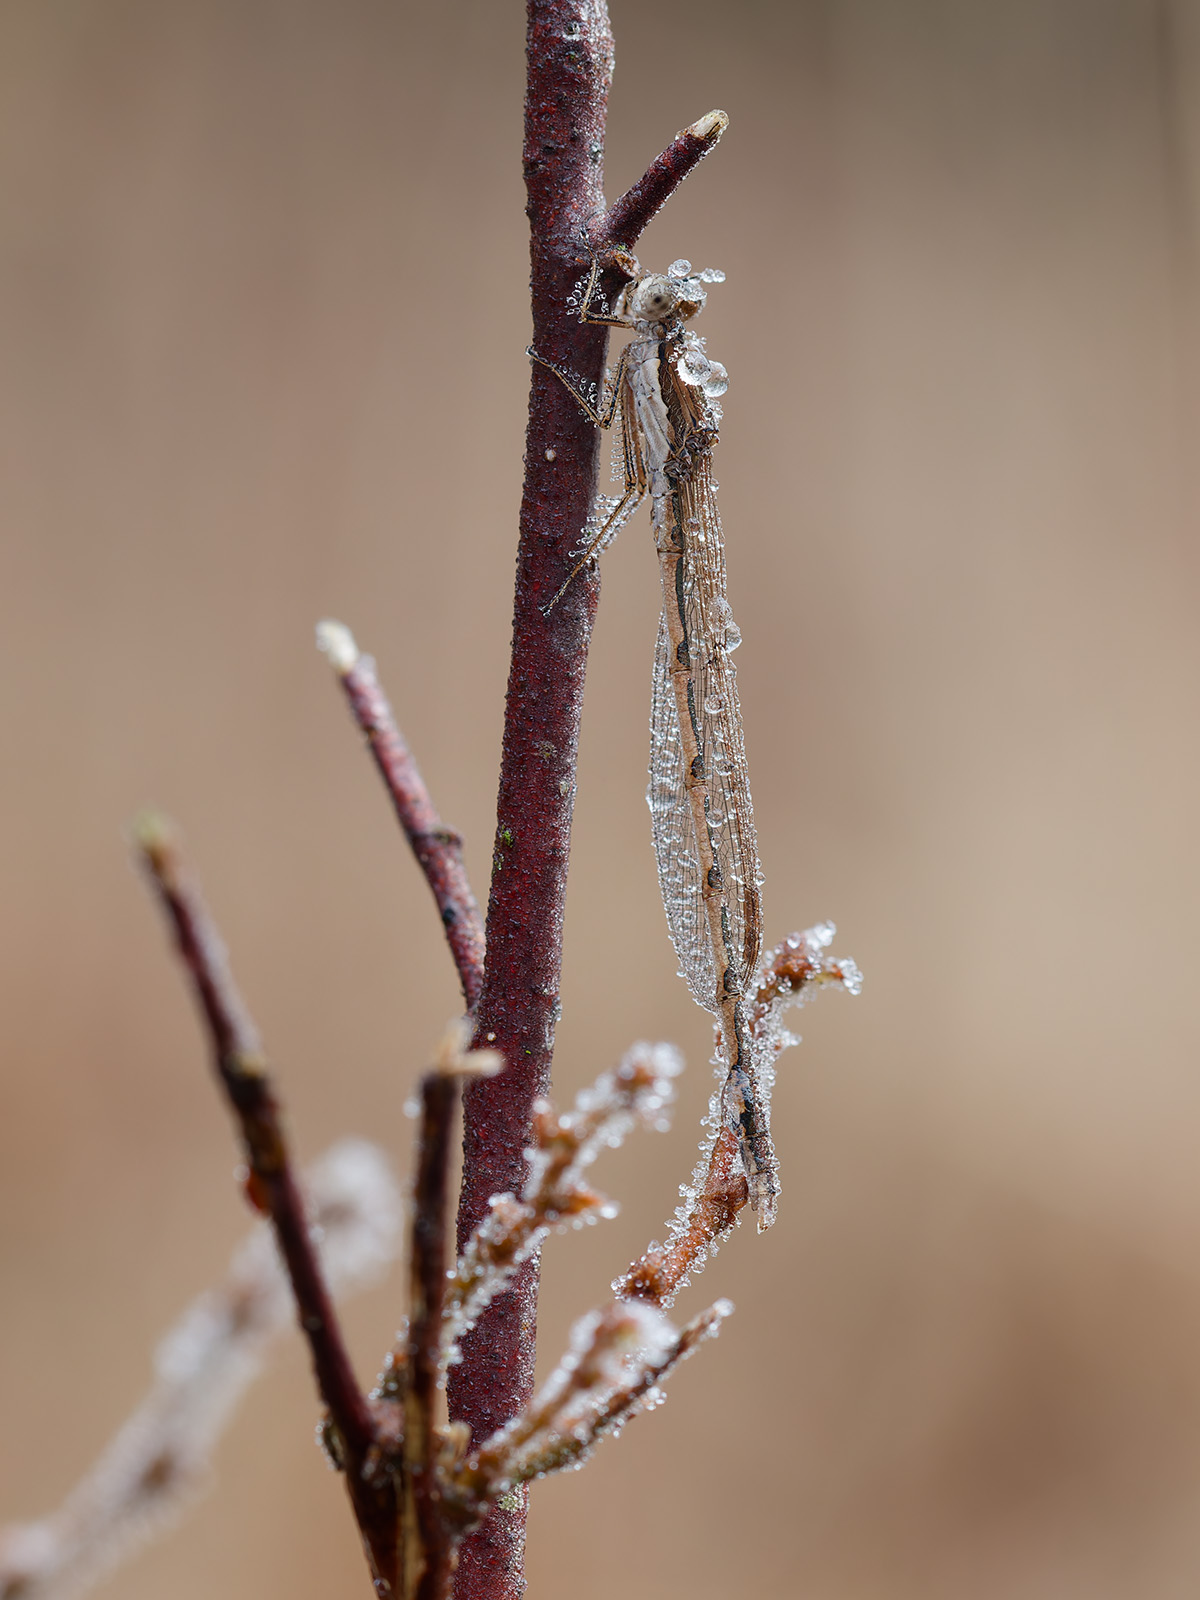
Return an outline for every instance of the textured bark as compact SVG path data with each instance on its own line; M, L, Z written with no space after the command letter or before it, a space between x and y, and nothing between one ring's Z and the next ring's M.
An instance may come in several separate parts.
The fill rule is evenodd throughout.
M508 684L492 881L486 928L486 968L475 1043L501 1050L508 1065L498 1077L473 1083L464 1096L464 1179L458 1215L460 1245L483 1217L491 1194L521 1189L534 1099L548 1091L561 970L561 938L585 667L598 593L596 572L582 571L547 618L541 612L565 578L588 513L596 482L599 436L560 381L545 367L533 364L516 578L511 670ZM602 169L605 117L612 65L612 39L604 6L585 0L531 0L528 10L528 71L524 157L531 235L532 342L539 352L591 382L602 382L606 350L605 329L582 325L566 304L587 262L583 230L603 208ZM462 1362L451 1372L450 1414L469 1423L476 1438L484 1438L528 1403L533 1387L538 1266L532 1261L464 1341ZM523 1552L526 1498L521 1494L498 1508L463 1545L453 1590L459 1600L516 1600L524 1591Z
M584 675L600 582L593 567L581 569L547 617L543 610L571 570L595 491L600 436L562 382L541 361L532 365L513 629L482 997L477 1010L476 1044L501 1050L508 1066L498 1077L471 1084L464 1105L464 1177L458 1216L460 1246L482 1218L492 1195L522 1187L534 1099L548 1092L561 968L561 940ZM532 344L540 357L598 390L603 381L608 332L580 322L568 301L595 256L608 270L608 290L635 268L628 252L647 222L725 130L724 113L712 113L682 133L607 213L602 190L605 122L614 46L604 0L528 0L524 167L531 235ZM467 1336L448 1388L451 1416L468 1422L477 1440L506 1423L530 1400L534 1373L538 1269L535 1259ZM453 1591L459 1600L517 1600L523 1593L524 1493L501 1505L463 1546Z

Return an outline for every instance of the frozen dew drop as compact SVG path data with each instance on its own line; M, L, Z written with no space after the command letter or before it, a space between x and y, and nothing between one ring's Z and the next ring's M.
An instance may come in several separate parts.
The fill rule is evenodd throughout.
M703 384L703 391L708 398L716 398L726 393L728 388L728 376L726 368L720 362L711 362L710 367L710 372Z
M704 709L707 714L716 716L724 709L724 700L719 694L711 693L706 696L704 703Z
M698 276L702 282L712 284L725 282L727 276L723 270L714 268L705 268L700 271Z
M704 387L705 393L713 371L713 365L697 344L684 347L676 363L676 370L682 382L693 387Z
M842 985L846 992L853 996L857 996L861 991L863 979L861 971L853 960L846 958L839 963Z
M730 622L726 628L725 637L725 649L730 652L735 650L742 644L742 634L740 628L734 623Z
M808 930L807 937L818 949L823 949L831 945L836 935L836 925L831 921L822 921Z
M678 258L669 265L668 276L678 279L683 279L691 274L691 262L685 258Z

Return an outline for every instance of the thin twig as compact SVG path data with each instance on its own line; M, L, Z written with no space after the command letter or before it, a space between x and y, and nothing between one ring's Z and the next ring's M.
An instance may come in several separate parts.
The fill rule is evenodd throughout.
M669 1306L683 1286L729 1233L749 1199L748 1185L741 1165L737 1137L728 1127L721 1125L688 1205L686 1217L674 1228L666 1244L651 1246L613 1286L620 1299L645 1300L660 1306Z
M650 221L693 169L718 143L728 124L726 112L713 110L679 133L672 142L650 165L643 177L628 189L589 230L590 241L597 251L631 249Z
M440 1600L448 1585L450 1552L443 1530L436 1476L435 1409L438 1392L441 1312L446 1270L446 1229L452 1124L457 1087L454 1077L434 1071L422 1078L417 1170L414 1188L410 1280L409 1379L406 1392L405 1462L412 1507L404 1541L405 1592L423 1600Z
M659 1385L702 1341L715 1335L733 1308L727 1300L718 1301L681 1330L674 1328L662 1313L649 1305L623 1303L617 1300L583 1318L572 1331L569 1349L528 1409L470 1456L459 1471L460 1487L483 1501L522 1483L583 1463L601 1437L616 1430L645 1404Z
M374 1482L367 1478L376 1433L370 1403L358 1386L311 1234L284 1131L280 1106L269 1078L259 1037L233 982L224 946L198 891L183 867L175 831L163 819L150 815L137 824L136 841L144 864L172 926L180 956L189 973L210 1034L216 1072L239 1125L250 1174L248 1186L253 1202L271 1218L293 1290L300 1327L307 1340L319 1391L328 1410L346 1472L348 1493L378 1580L390 1586L395 1573L396 1519L391 1477Z
M340 680L355 721L365 736L411 849L425 875L436 904L460 980L467 1009L474 1010L483 980L484 938L482 918L465 870L461 837L445 825L434 806L419 769L395 721L391 706L378 680L374 660L361 653L349 629L336 621L324 621L317 626L318 647L326 654Z
M441 1369L441 1332L447 1275L446 1266L449 1201L448 1183L454 1114L460 1079L492 1076L502 1067L501 1057L490 1051L466 1053L470 1027L456 1022L443 1040L434 1070L422 1077L409 1267L410 1305L406 1358L402 1556L404 1600L446 1600L458 1542L443 1513L436 1419Z

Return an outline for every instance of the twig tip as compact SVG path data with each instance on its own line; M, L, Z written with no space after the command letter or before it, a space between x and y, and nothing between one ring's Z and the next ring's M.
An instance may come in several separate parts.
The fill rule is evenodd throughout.
M340 677L344 677L353 669L360 657L360 652L351 630L344 624L334 619L324 619L316 624L316 647L326 656L334 670Z
M154 808L146 808L133 819L128 831L130 844L142 858L153 874L160 879L166 875L178 851L180 839L179 829L169 817Z
M721 109L714 109L699 119L684 131L699 140L714 144L721 138L729 123L728 114Z

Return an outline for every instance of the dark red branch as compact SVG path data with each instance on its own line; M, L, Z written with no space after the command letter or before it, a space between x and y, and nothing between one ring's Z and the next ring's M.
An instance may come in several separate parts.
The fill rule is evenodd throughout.
M585 667L600 583L595 570L580 571L547 618L542 612L571 570L596 487L599 434L546 361L599 389L604 377L606 329L581 322L568 303L595 247L592 221L604 213L602 186L605 121L612 66L612 37L603 0L528 0L524 166L531 234L532 346L543 360L532 366L514 613L483 989L477 1011L476 1043L499 1049L508 1065L497 1078L469 1085L464 1098L464 1177L457 1222L460 1248L483 1217L493 1194L522 1188L534 1099L547 1093L559 997L563 916ZM450 1372L450 1416L468 1422L476 1439L486 1438L527 1404L533 1388L538 1266L535 1258L462 1341L462 1361ZM514 1497L464 1542L455 1582L456 1600L518 1600L523 1593L524 1502ZM719 137L724 116L681 134L607 218L606 245L628 247L668 195Z
M599 436L559 379L538 363L532 369L515 595L512 655L507 695L493 873L487 920L487 959L476 1041L500 1049L508 1065L498 1077L469 1085L464 1098L464 1178L458 1216L460 1247L485 1214L492 1194L521 1189L534 1100L547 1092L559 996L562 926L585 666L598 593L596 572L582 571L547 619L541 612L568 574L595 490ZM569 308L589 219L601 211L605 117L612 62L612 39L604 6L595 0L529 0L524 163L531 231L532 341L539 353L591 383L603 382L606 331L582 324ZM534 1375L537 1263L531 1261L466 1338L448 1386L451 1416L468 1422L476 1439L487 1437L516 1414L531 1396ZM517 1600L523 1593L524 1496L517 1496L464 1541L454 1585L458 1600Z
M439 912L446 938L457 968L467 1009L473 1011L478 1001L483 979L484 935L480 911L466 874L460 836L444 824L434 806L420 772L396 724L391 708L377 677L373 659L358 652L347 630L334 643L327 636L321 640L341 681L354 718L366 738L411 849L424 872ZM346 654L339 655L337 645L346 644ZM324 630L340 625L322 624Z
M375 1437L374 1419L367 1400L357 1384L305 1214L305 1208L284 1131L281 1109L268 1074L259 1037L234 984L223 943L198 891L183 867L174 830L158 817L140 821L135 835L141 858L171 924L180 957L189 974L211 1038L215 1069L240 1129L250 1176L247 1188L253 1203L270 1216L296 1301L298 1322L309 1348L318 1388L338 1438L350 1498L376 1577L390 1585L395 1573L396 1512L391 1481L376 1486L364 1473Z
M680 133L652 163L644 175L611 206L602 218L589 229L590 240L595 250L631 249L649 222L688 175L719 141L728 124L726 112L714 110Z

